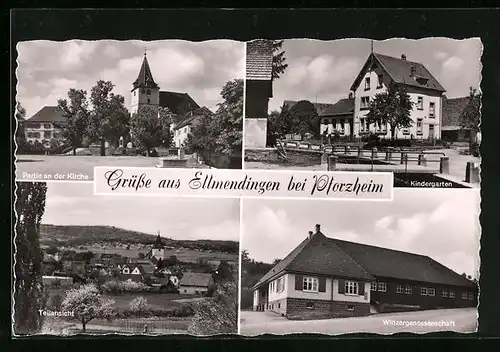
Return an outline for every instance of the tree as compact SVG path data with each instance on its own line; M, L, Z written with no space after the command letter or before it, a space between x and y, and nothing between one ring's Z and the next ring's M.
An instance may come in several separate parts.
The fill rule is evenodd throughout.
M46 183L36 182L16 182L16 195L15 208L17 216L15 227L15 262L14 269L15 273L14 294L14 331L18 334L34 333L40 330L42 322L42 317L38 311L44 308L46 301L43 294L42 271L42 254L39 237L41 220L44 213L47 187Z
M72 148L73 155L76 155L76 149L81 145L83 137L87 128L89 115L87 99L87 92L83 90L79 90L72 88L68 90L68 97L69 101L66 99L58 99L58 107L62 112L63 119L60 123L61 132L63 137Z
M160 107L158 112L161 126L162 127L161 140L161 145L166 148L171 147L173 140L173 135L171 130L171 126L173 122L173 114L168 107Z
M59 252L58 248L54 245L51 246L45 250L46 253L52 255L53 255Z
M247 250L242 250L241 253L241 260L242 264L246 264L251 262L251 259L249 258L249 254Z
M120 95L116 95L112 93L114 86L110 81L99 80L95 86L91 90L90 100L94 109L91 110L87 133L92 141L100 141L100 155L105 156L105 144L106 140L116 144L120 137L128 133L128 128L129 114L124 105L124 98Z
M273 266L277 264L282 260L278 258L275 258L272 263Z
M178 264L179 263L178 258L174 255L173 255L168 258L162 261L166 267L174 266Z
M148 157L150 156L151 148L152 148L161 144L163 135L163 127L161 121L158 117L158 112L154 108L147 106L143 106L138 109L138 111L132 115L130 123L130 130L132 138L134 144L140 146L145 149Z
M319 136L319 118L316 109L312 103L308 101L303 100L298 102L290 108L289 112L289 116L283 117L288 119L290 126L290 133L297 134L301 136L303 140L306 133L311 133L315 136Z
M287 62L286 64L285 52L282 48L284 40L274 40L272 45L273 53L272 72L272 76L273 80L278 79L284 73L288 66Z
M138 253L138 258L140 259L144 259L145 258L145 254L141 252Z
M130 311L137 315L144 315L148 314L151 310L151 305L149 304L147 299L141 296L135 298L130 301L129 306Z
M390 128L391 138L394 141L396 129L404 128L408 128L412 126L413 122L410 115L413 107L413 103L404 86L391 83L386 91L376 94L374 98L370 103L368 112L366 116L368 124L377 123L375 124L383 125L388 124Z
M205 152L212 153L216 148L216 138L217 138L214 127L212 123L212 118L205 115L201 117L196 123L192 125L191 130L183 144L183 146L189 153L196 152L201 153Z
M20 149L24 151L27 142L26 139L25 131L25 127L24 123L26 119L26 111L24 107L18 101L16 108L16 112L15 117L17 121L17 127L15 136L15 140L18 147Z
M469 101L462 112L460 118L460 125L461 129L469 133L469 145L472 152L472 146L476 139L477 135L480 131L480 121L481 111L480 113L481 105L481 94L477 92L477 90L471 87L470 88Z
M214 280L217 282L222 281L229 280L231 279L233 275L233 271L231 266L227 261L223 260L222 259L216 271L213 276L214 276Z
M157 270L160 270L166 267L165 263L162 258L159 258L156 265Z
M87 323L95 318L111 319L114 315L115 311L114 306L114 300L104 299L100 296L98 288L93 284L87 284L78 288L67 291L66 295L62 303L62 309L66 311L72 311L82 324L82 329L85 333Z
M85 261L85 264L89 264L91 260L91 259L95 257L95 254L91 251L87 251L82 253L83 260Z

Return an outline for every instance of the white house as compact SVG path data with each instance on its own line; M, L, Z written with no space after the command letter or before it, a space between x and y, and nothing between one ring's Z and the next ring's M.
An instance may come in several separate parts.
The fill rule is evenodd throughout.
M412 127L396 131L395 138L406 139L441 139L442 111L442 102L445 89L423 64L407 60L406 55L396 58L372 52L351 87L351 91L354 92L354 135L358 137L371 133L376 133L382 138L390 138L390 126L380 126L368 125L365 117L369 109L369 104L376 94L385 91L389 85L393 82L399 85L404 85L414 105L411 115L413 122Z

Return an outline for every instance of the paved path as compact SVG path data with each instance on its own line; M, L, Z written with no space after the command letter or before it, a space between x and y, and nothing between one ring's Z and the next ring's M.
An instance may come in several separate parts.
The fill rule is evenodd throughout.
M418 334L441 331L452 331L464 333L476 332L477 326L477 309L473 308L460 309L432 310L412 312L377 314L365 317L345 318L320 320L292 321L271 312L263 312L241 311L240 333L249 336L254 336L267 333L272 334L315 333L333 335L353 333L373 333L377 334L414 333ZM422 324L429 324L429 322L453 322L455 326L423 326ZM412 324L421 324L418 326Z

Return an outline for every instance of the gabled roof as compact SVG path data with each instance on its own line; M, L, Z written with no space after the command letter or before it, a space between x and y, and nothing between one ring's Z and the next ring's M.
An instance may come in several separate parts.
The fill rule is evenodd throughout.
M318 115L322 117L325 116L333 116L350 115L354 113L354 99L352 98L346 98L340 100L336 103L329 107L320 114Z
M144 58L137 79L134 81L133 86L133 90L137 88L149 88L158 89L159 87L156 83L153 78L147 58L146 54L144 54Z
M336 104L326 103L315 103L311 102L315 108L318 114L319 115L320 115L329 108L335 105ZM285 100L283 104L282 108L289 110L296 104L298 103L298 101L286 100Z
M205 117L202 115L195 115L186 118L179 123L174 127L174 130L177 130L189 125L192 125L203 119Z
M332 276L372 281L373 277L368 272L321 232L317 232L310 237L308 237L287 256L278 263L257 282L253 287L257 287L283 272L294 272L317 275Z
M447 128L459 129L461 116L464 110L468 103L470 98L468 97L462 97L449 99L443 96L442 117L442 127L444 131Z
M443 92L446 91L438 81L427 69L423 64L402 59L376 53L371 53L367 60L351 87L351 90L356 90L360 83L366 71L373 62L378 63L395 83L400 84ZM414 77L411 76L412 66L414 69Z
M246 80L265 80L272 81L272 76L273 48L272 49L273 42L272 40L258 39L246 43Z
M183 286L191 286L204 287L208 287L209 284L212 278L212 274L202 273L187 272L185 273L184 273L181 280L180 281L180 285Z
M400 279L458 286L470 286L471 282L457 273L439 263L428 256L374 246L334 239L329 239L365 268L374 276Z
M62 110L61 110L56 106L45 106L29 119L26 120L27 123L34 122L42 123L45 122L59 122L64 121L64 118Z
M165 107L169 109L173 114L185 115L192 111L200 108L200 107L189 94L185 93L177 92L163 91L159 91L159 103L160 107Z

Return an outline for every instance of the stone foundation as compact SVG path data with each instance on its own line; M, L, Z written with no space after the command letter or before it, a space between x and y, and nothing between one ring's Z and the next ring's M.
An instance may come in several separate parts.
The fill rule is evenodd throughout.
M253 162L276 162L279 160L278 157L278 153L276 149L274 148L249 148L245 149L245 161Z
M270 301L268 304L268 310L270 310L276 313L284 316L286 315L287 303L287 299L285 298L277 300L273 301Z
M370 307L369 303L335 301L292 298L287 298L286 307L286 317L292 320L325 319L346 317L363 316L370 315Z

